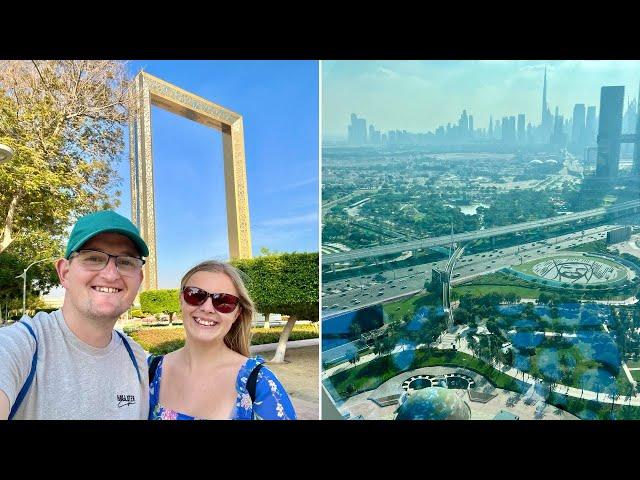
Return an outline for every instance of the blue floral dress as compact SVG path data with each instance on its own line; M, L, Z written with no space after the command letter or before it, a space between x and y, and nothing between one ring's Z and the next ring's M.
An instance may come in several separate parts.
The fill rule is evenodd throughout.
M236 381L237 398L230 420L249 420L253 419L276 420L296 420L296 415L289 397L281 384L273 373L267 367L263 366L258 373L256 385L255 400L253 404L247 389L247 381L250 374L257 364L263 364L265 360L260 357L248 358L239 371ZM159 404L160 383L164 356L159 362L153 379L150 385L150 401L149 420L192 420L203 419L178 412L164 407ZM147 359L149 364L153 357L151 356Z

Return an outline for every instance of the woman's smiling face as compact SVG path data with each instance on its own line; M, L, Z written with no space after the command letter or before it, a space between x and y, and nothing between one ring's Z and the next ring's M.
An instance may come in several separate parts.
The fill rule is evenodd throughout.
M180 299L186 336L192 340L204 342L222 341L240 314L240 305L238 304L234 310L229 313L221 313L213 307L212 300L209 296L201 306L191 306L183 299L185 295L181 294ZM188 287L197 287L209 293L224 293L240 297L232 281L225 273L200 271L192 275L185 284Z

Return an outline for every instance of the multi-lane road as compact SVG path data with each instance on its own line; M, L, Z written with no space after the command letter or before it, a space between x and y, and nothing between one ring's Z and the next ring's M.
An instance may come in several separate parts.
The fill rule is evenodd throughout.
M322 313L323 317L372 305L421 290L426 281L430 281L432 268L445 269L449 259L444 259L436 262L382 272L385 280L376 280L376 274L365 275L337 281L324 283L322 287ZM613 229L614 225L606 225L548 239L471 255L463 255L457 262L452 273L452 286L480 275L493 272L505 267L521 264L542 256L578 245L606 238L606 231Z
M590 210L562 215L550 218L468 232L436 237L365 248L344 252L322 255L322 264L325 265L343 262L349 262L354 260L398 253L413 250L449 244L452 241L456 243L465 242L482 238L489 238L534 229L540 229L565 223L574 222L599 215L617 213L640 208L640 200L634 200L607 207L602 207Z

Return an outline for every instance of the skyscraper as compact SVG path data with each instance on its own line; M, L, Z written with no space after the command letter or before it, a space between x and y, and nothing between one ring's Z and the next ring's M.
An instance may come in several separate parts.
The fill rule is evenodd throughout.
M620 138L622 126L622 119L624 95L624 86L605 86L601 88L600 109L600 115L597 139L598 149L597 153L596 176L603 178L613 178L617 177L618 173L620 150Z
M554 120L554 126L553 133L551 137L551 144L558 146L564 146L566 143L563 126L564 122L563 116L559 115L558 107L556 105Z
M507 143L512 144L516 142L516 119L514 115L510 117L503 117L502 124L502 138L503 142Z
M633 168L633 172L636 174L640 174L640 105L638 105L637 113L636 128L635 132L636 138L634 147ZM638 102L640 102L640 91L639 89L638 98Z
M518 114L517 123L517 130L518 142L522 144L526 143L525 117L525 114Z
M468 136L469 138L473 137L474 128L473 123L473 116L471 115L469 115L468 120Z
M461 139L465 139L468 135L467 134L469 129L468 118L466 110L463 110L463 112L460 118L458 123L459 129L459 134Z
M366 119L359 119L356 114L352 113L351 116L351 125L348 126L348 143L352 145L362 145L367 143L367 136Z
M546 66L545 68L544 76L543 95L542 103L541 124L541 134L543 143L548 143L554 126L554 119L548 107L547 100L547 83Z
M591 146L596 143L597 129L596 110L596 106L589 106L587 109L585 131L585 137L584 144Z
M572 147L574 152L581 152L584 145L585 133L585 104L575 104L573 112L573 122L571 140Z
M490 121L488 131L488 136L489 138L493 138L494 137L493 124L492 115L490 115Z
M634 134L635 132L637 116L637 104L636 99L632 99L632 100L628 102L626 110L623 116L622 125L622 134ZM625 156L629 156L633 155L634 149L634 145L631 143L625 143L621 145L621 155Z

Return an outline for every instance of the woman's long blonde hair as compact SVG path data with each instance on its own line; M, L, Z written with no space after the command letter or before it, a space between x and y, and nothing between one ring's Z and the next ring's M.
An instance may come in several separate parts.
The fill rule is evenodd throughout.
M249 348L251 337L251 327L255 308L243 281L241 272L230 264L214 260L210 260L201 263L189 270L183 277L181 281L180 294L188 281L197 272L223 273L229 277L233 283L240 299L240 305L241 311L231 328L224 338L225 345L234 351L246 357L250 356Z

